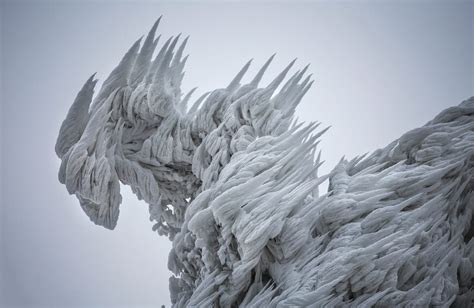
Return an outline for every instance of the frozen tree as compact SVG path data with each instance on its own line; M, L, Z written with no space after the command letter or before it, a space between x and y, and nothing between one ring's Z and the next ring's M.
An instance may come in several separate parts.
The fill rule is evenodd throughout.
M447 306L472 307L474 299L474 219L474 97L445 110L424 126L408 132L387 146L368 155L340 161L330 174L319 177L320 156L316 155L318 140L325 130L319 130L318 123L302 124L294 120L294 110L312 84L305 68L286 78L294 60L268 85L260 88L259 83L273 56L263 66L249 84L239 84L251 62L245 65L228 86L205 94L188 107L192 91L183 96L180 89L186 57L182 56L187 39L178 45L179 37L168 39L154 56L158 40L155 36L158 20L142 44L140 40L133 45L94 96L95 78L90 77L78 94L61 127L55 150L62 161L58 177L70 194L76 195L83 210L94 223L112 229L116 226L121 201L120 183L129 185L138 198L147 201L154 231L169 237L173 244L167 267L175 274L170 279L171 300L175 307L328 307ZM329 190L321 195L317 186L327 180Z

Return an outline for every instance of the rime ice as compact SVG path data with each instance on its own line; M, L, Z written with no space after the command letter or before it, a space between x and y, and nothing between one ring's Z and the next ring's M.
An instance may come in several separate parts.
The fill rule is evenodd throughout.
M317 123L304 124L295 122L294 110L312 83L305 68L289 76L294 60L267 86L258 85L273 56L263 66L250 83L241 85L241 80L251 62L246 64L227 87L203 95L188 107L192 92L182 95L180 88L186 58L183 54L187 39L180 42L179 36L167 40L153 57L160 38L155 38L158 20L142 43L136 41L94 97L95 78L91 76L79 92L61 127L55 150L62 161L58 177L70 193L76 195L84 211L94 223L112 229L116 226L121 201L120 183L129 185L137 196L148 203L154 231L173 240L168 266L174 274L170 279L171 296L174 307L240 306L245 307L319 307L356 306L360 307L415 306L450 306L468 307L473 304L474 254L473 227L474 193L474 97L446 110L424 126L410 131L384 148L369 155L341 161L329 175L319 176L320 156L315 156L318 140L324 132ZM317 186L329 178L328 193L320 195Z

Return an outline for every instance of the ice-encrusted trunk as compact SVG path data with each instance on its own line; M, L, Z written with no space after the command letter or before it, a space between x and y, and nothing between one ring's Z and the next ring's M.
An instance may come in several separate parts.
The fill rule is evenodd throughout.
M246 64L228 86L203 95L188 109L191 92L183 97L180 88L186 58L183 53L187 39L177 48L179 37L168 39L153 59L153 54L158 41L155 37L158 20L142 44L137 41L105 81L97 96L93 95L96 81L92 76L80 91L61 127L55 151L62 160L58 178L79 200L81 207L93 222L110 229L116 226L121 201L120 183L130 185L134 193L149 204L150 218L156 222L152 229L173 241L168 266L174 275L170 279L171 300L175 307L305 307L472 306L474 301L474 223L474 97L446 110L424 126L410 131L394 142L368 156L348 160L342 159L329 175L317 176L321 156L315 157L318 140L325 130L317 131L318 123L306 125L294 121L294 110L312 83L304 68L283 82L294 61L266 87L258 88L259 83L273 56L268 60L250 83L241 86L240 81L251 63ZM329 192L320 195L317 185L329 179Z

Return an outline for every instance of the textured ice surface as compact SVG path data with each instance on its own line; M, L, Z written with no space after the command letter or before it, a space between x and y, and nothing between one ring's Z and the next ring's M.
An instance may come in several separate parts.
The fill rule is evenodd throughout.
M134 193L149 204L150 217L155 223L153 229L173 241L168 267L175 275L169 279L172 302L177 307L241 307L434 306L450 306L469 307L473 305L474 258L473 223L474 197L474 97L446 110L424 126L410 131L384 148L369 155L341 161L328 176L318 176L319 156L315 157L318 140L323 132L316 123L304 124L294 122L294 110L312 83L304 68L287 78L293 62L267 86L259 87L260 80L272 58L267 61L251 83L243 85L239 84L250 63L246 64L227 88L215 90L199 98L188 108L191 93L182 96L180 88L186 58L182 56L186 40L179 44L179 36L166 41L155 56L157 21L143 42L137 41L106 80L97 95L93 95L96 81L92 76L81 89L61 127L55 151L62 160L58 178L71 194L76 195L84 211L93 222L110 229L116 226L121 201L120 183L130 185ZM317 185L329 178L328 193L319 194Z

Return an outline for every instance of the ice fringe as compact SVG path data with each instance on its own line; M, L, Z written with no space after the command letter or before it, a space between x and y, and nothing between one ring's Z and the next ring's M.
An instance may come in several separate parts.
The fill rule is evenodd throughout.
M171 299L174 307L429 307L472 307L474 299L474 219L474 97L446 110L424 126L413 130L370 156L341 161L328 176L317 176L320 157L314 158L318 141L324 130L317 131L319 123L304 124L294 122L294 110L312 83L305 69L295 72L280 88L294 61L266 87L257 87L273 55L249 84L240 85L250 61L227 87L205 94L188 107L192 91L183 97L180 88L186 58L182 55L187 38L178 46L179 36L167 40L153 59L153 54L158 41L155 37L158 20L142 44L137 40L106 80L93 101L95 80L93 75L81 89L61 127L55 151L62 160L58 178L79 200L84 211L94 223L112 229L116 226L121 201L120 182L131 186L134 193L149 204L150 218L156 222L152 229L174 241L167 266L176 275L170 278ZM319 195L317 185L329 178L330 185L327 193Z

